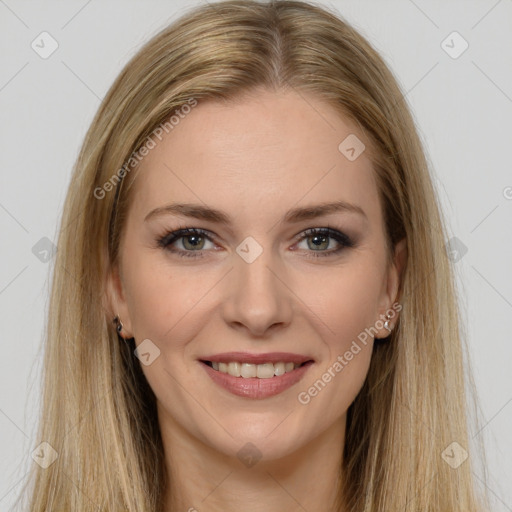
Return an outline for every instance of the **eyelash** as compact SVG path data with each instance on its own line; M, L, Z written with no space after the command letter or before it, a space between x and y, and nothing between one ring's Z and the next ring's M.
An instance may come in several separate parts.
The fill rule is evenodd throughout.
M170 248L171 244L182 238L186 238L187 236L198 235L202 236L212 242L209 232L199 228L182 228L168 233L157 239L158 246L180 257L197 258L203 257L203 250L191 251L176 250ZM351 248L355 246L354 242L345 234L329 227L325 228L310 228L303 232L303 236L296 243L313 236L324 236L335 239L340 245L337 249L326 251L320 251L312 257L315 258L328 257L339 253L346 248ZM315 253L316 251L308 251Z

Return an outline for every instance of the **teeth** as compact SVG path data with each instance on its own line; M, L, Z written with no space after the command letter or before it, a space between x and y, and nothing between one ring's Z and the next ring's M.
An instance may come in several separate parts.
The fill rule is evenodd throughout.
M241 375L241 364L237 362L230 362L227 367L227 368L226 372L233 376L240 377Z
M274 366L274 375L279 376L284 374L285 372L285 367L286 367L285 363L279 362L281 363L275 363Z
M253 364L243 363L241 365L241 377L246 378L252 378L257 376L257 370L256 365Z
M261 364L256 366L256 376L261 379L265 379L272 378L274 375L274 365L271 363L267 363L265 364Z
M224 362L212 362L213 369L236 377L249 378L258 377L256 378L266 379L282 375L289 372L302 365L291 362L286 362L256 364L233 362L226 363Z

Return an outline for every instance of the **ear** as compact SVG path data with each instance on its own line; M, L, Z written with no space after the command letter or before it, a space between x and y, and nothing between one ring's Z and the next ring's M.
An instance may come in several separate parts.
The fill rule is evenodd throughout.
M392 328L396 324L398 317L398 312L392 306L397 300L403 274L407 261L407 256L408 254L406 240L405 238L396 243L392 261L388 269L385 292L383 295L383 300L382 309L379 311L381 320L385 320L386 314L389 310L395 311L395 316L390 321L390 325ZM379 338L389 336L389 331L384 328L379 334Z
M105 286L105 292L104 301L106 311L109 313L110 317L109 321L112 321L117 314L123 326L121 334L123 338L129 338L133 337L132 331L132 327L127 305L125 298L123 280L118 266L113 266L107 274Z

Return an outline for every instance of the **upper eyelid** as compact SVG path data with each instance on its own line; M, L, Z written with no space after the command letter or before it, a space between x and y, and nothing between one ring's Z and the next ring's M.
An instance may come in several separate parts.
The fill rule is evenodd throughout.
M315 231L328 237L333 238L338 242L336 243L343 245L343 241L336 240L336 235L342 238L346 238L347 245L354 244L353 238L342 231L329 225L304 229L294 236L295 243L300 242L310 236L315 236ZM216 236L210 231L204 228L184 227L169 231L165 236L158 238L161 242L163 239L163 245L167 246L189 235L198 234L205 236L211 243L216 243L215 240ZM190 253L195 251L186 251Z

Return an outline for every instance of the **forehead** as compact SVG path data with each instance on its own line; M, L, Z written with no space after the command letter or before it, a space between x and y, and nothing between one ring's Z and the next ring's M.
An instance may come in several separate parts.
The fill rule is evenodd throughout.
M144 215L151 209L173 202L199 202L244 216L272 214L299 204L344 200L363 205L368 215L379 215L377 189L369 154L369 142L356 125L322 101L305 94L262 91L228 102L204 101L180 118L179 122L149 153L140 164L134 184L133 209L140 215ZM363 142L367 148L354 160L348 159L344 151L347 145L338 146L346 140L350 142L349 146Z

